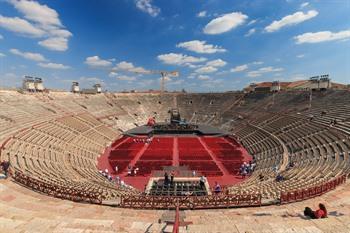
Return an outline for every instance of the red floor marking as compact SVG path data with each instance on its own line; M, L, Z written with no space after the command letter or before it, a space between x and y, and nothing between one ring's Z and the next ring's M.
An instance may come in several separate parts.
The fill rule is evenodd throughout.
M150 144L149 143L145 143L143 147L140 150L130 162L129 165L132 167L136 166L135 165L142 155L147 149ZM127 167L126 169L123 173L119 174L122 176L126 176L127 174Z
M243 158L242 163L244 162L248 162L252 160L252 157L246 150L242 145L235 140L239 145L238 149L242 152ZM226 138L223 138L223 140L232 146L234 146L236 148L238 147L235 145Z
M201 137L198 137L198 139L207 152L208 152L212 159L216 164L219 168L223 174L224 176L228 176L230 175L226 168L222 165L222 164L216 157L214 153L210 150L206 144L202 139Z
M178 139L179 138L175 137L172 139L174 140L173 143L173 166L179 166L179 156L178 143Z
M125 139L124 139L116 145L112 147L114 148L113 149L118 147L124 143L129 139L129 137L125 137Z

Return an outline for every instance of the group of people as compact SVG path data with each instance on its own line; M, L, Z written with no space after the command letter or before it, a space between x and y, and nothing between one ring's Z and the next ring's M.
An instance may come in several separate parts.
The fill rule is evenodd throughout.
M132 167L130 164L127 169L127 175L130 176L136 176L139 170L139 168L137 167Z
M254 161L249 161L249 163L245 162L240 166L239 173L242 177L243 178L248 175L250 175L254 170L256 166L256 162L253 160Z
M123 188L130 188L132 187L128 185L122 180L121 180L119 176L115 176L115 178L112 177L109 173L108 169L106 168L104 171L102 170L99 171L99 173L110 181Z
M153 141L153 137L149 137L145 138L134 138L133 141L135 143L140 143L149 144ZM159 138L158 141L159 143Z
M174 176L175 176L174 172L171 172L170 174L170 178L169 175L166 171L164 174L164 186L169 186L170 184L170 186L174 185Z

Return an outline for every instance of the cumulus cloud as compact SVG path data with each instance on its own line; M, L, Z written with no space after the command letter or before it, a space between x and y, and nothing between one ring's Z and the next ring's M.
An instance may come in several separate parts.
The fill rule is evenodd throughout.
M91 67L94 68L104 68L108 67L112 65L112 64L113 63L108 60L101 59L100 57L96 55L96 56L87 57L85 61L85 65L86 64Z
M248 37L252 35L256 32L256 29L254 28L250 29L245 35L245 37Z
M146 13L147 13L153 17L156 17L160 12L160 8L153 5L152 4L152 0L135 0L136 6L138 9Z
M125 71L138 73L142 73L146 74L151 72L142 67L136 67L130 62L123 61L119 63L113 68L113 71Z
M202 53L209 54L221 52L226 52L226 49L223 48L219 46L210 44L207 44L206 41L192 40L194 41L189 41L180 43L175 46L179 48L184 48L190 51L192 51L198 53Z
M47 5L42 5L39 3L35 1L23 0L10 0L10 1L17 10L23 14L25 18L32 21L43 25L47 25L49 26L53 25L58 26L62 26L61 22L60 21L58 13L53 9L48 7Z
M65 70L70 68L71 67L61 64L57 63L53 63L49 62L50 63L38 63L38 66L45 68L54 69Z
M329 41L344 40L349 39L350 37L350 30L346 30L337 32L326 31L322 31L313 33L311 32L305 33L294 37L296 44L311 43L317 43Z
M291 15L288 15L277 21L273 21L271 24L266 27L265 26L265 31L268 32L274 32L279 30L284 27L298 24L305 21L315 17L319 14L318 13L316 10L311 10L306 13L299 11Z
M306 55L304 54L300 54L295 57L299 58L302 58Z
M209 61L205 64L208 66L218 67L222 67L226 65L227 63L228 62L221 60L223 59L217 59L215 60Z
M0 26L8 30L13 32L18 33L24 36L35 37L41 37L45 35L46 33L45 31L41 29L36 27L32 24L26 20L16 17L5 17L1 15L0 16Z
M208 59L201 57L195 57L186 55L179 53L170 53L166 54L162 54L157 56L157 59L162 62L166 64L175 65L186 65L194 63L200 63L205 61Z
M238 66L237 66L231 69L230 71L233 72L240 72L245 70L248 69L248 65L246 64Z
M66 51L68 48L68 39L64 37L53 37L42 41L38 42L38 44L50 50L59 51Z
M12 54L20 56L28 60L37 61L35 62L40 62L47 61L47 60L42 54L36 53L27 52L23 52L17 49L10 49L10 51Z
M62 23L59 18L59 14L55 10L51 8L46 5L38 3L37 1L21 0L8 0L8 2L14 6L17 11L23 14L24 19L17 17L5 17L0 14L0 26L8 30L19 34L25 36L36 38L46 38L38 43L38 44L50 50L57 51L66 51L68 48L68 40L73 34L67 30Z
M218 69L216 67L210 66L204 66L202 67L201 67L195 70L196 73L212 73L217 71Z
M207 24L203 30L204 33L213 35L215 34L219 34L230 31L231 30L244 23L248 17L248 16L243 14L240 12L234 12L226 14L225 14L212 20Z
M205 17L207 16L207 12L206 11L203 11L199 12L196 16L200 18Z
M262 75L266 73L277 72L283 71L285 69L281 68L275 68L271 66L267 66L269 67L263 67L257 70L251 71L247 73L247 76L250 77L257 77Z

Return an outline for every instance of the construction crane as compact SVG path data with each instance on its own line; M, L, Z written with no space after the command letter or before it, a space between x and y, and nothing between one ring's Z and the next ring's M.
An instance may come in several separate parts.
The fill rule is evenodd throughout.
M169 77L177 77L179 76L179 72L177 71L173 71L155 70L148 70L136 68L129 68L131 69L127 69L123 70L123 71L135 73L140 74L160 74L161 76L161 85L160 89L162 93L165 91L165 86L166 78ZM111 71L113 72L118 71L117 69L113 68Z
M155 70L147 70L143 71L133 71L134 73L143 74L160 74L161 76L161 86L160 88L162 94L165 90L165 86L166 78L169 77L177 77L179 76L179 72L177 71L173 71Z

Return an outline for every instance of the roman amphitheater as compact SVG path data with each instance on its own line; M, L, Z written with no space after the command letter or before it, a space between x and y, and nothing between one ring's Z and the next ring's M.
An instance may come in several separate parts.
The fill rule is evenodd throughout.
M120 93L78 94L54 91L35 93L22 93L15 90L0 90L0 129L1 161L10 161L11 177L0 180L0 232L219 232L350 232L350 187L346 180L350 170L350 90L308 91L304 90L284 91L276 93L249 93L237 92L215 93ZM135 135L133 130L142 128L152 116L156 122L169 122L169 112L175 108L188 123L205 126L207 132L218 131L220 136L180 135L152 135L153 139L150 143L147 137ZM207 176L204 194L174 193L167 195L163 188L151 183L151 193L144 188L153 179L162 180L162 167L187 167L189 173L196 170L198 174L175 176L175 180L189 191L192 184L196 190L200 174ZM317 208L318 203L324 203L328 210L328 217L323 219L306 219L303 214L304 207ZM257 164L250 175L243 177L237 174L242 163L252 161ZM220 194L212 193L216 180L223 186ZM130 176L129 171L130 166L138 168L138 173ZM276 182L276 174L284 178ZM113 179L123 179L123 185ZM113 170L117 164L118 171ZM102 174L106 169L108 174Z

